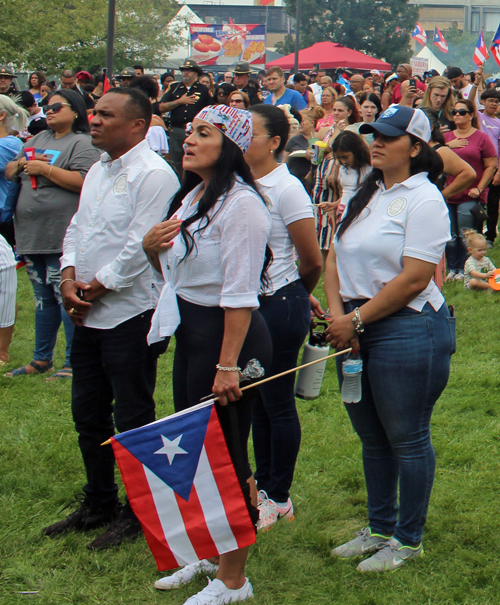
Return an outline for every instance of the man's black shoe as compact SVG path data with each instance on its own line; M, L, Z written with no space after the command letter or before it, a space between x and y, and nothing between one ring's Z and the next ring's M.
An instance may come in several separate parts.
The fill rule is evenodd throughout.
M66 506L63 510L74 504L80 504L79 508L64 519L43 529L43 535L50 536L65 533L72 530L81 531L89 531L107 524L115 520L119 516L122 506L119 502L113 508L109 508L104 510L91 508L90 504L86 501L85 496L77 496L77 498Z
M124 516L122 513L108 528L104 533L93 541L87 548L91 550L100 550L118 546L126 541L135 541L142 533L142 529L140 524L136 517L128 515Z

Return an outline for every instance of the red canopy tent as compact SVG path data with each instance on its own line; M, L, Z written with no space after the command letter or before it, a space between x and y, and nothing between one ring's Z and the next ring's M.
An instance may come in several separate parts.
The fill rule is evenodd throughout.
M377 69L381 71L392 71L391 64L366 55L358 51L345 47L340 44L326 41L317 43L306 49L300 50L298 54L300 70L308 70L313 69L314 65L319 65L321 69L349 68L361 70L366 70ZM286 70L293 68L295 64L295 55L293 53L283 57L267 63L267 68L274 66L278 66Z

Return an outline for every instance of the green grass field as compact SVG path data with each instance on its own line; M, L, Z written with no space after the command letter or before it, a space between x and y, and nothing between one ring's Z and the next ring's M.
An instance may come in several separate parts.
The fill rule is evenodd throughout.
M356 573L357 560L341 561L329 557L330 548L350 538L354 531L367 524L366 499L359 444L340 400L334 362L329 363L320 399L298 403L304 433L292 494L297 516L293 523L282 521L265 534L260 534L249 558L248 575L255 588L255 605L328 605L483 605L500 603L500 572L496 543L498 538L500 417L499 330L500 294L467 292L459 283L445 285L447 302L455 304L458 318L458 351L454 357L449 385L436 407L432 423L433 439L437 454L437 473L424 540L426 556L394 574L375 576ZM180 604L205 585L201 578L188 587L167 593L154 591L152 582L160 576L144 539L107 552L92 553L85 547L99 532L71 534L53 539L42 537L41 528L63 517L59 511L83 486L84 474L70 413L70 382L46 383L44 375L14 379L0 378L0 604L5 605L34 602L46 605L73 604ZM32 290L23 270L19 271L19 313L11 355L14 368L31 359L34 339ZM170 379L173 347L161 358L156 395L159 417L173 412ZM64 337L59 339L55 367L62 367ZM500 266L500 248L488 255Z

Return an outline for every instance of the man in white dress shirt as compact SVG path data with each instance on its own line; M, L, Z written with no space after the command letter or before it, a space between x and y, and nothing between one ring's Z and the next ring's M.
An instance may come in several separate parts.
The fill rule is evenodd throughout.
M76 325L72 357L73 374L72 395L72 411L87 476L79 508L63 520L44 529L45 535L54 535L73 530L85 531L111 523L107 530L89 545L90 550L106 548L137 537L142 530L127 501L123 509L118 499L118 489L114 477L115 460L111 445L101 446L114 432L114 425L121 432L142 426L155 420L155 406L153 395L155 387L157 358L166 348L166 342L148 347L146 339L158 297L158 284L142 248L142 239L151 228L165 217L171 200L179 187L178 179L166 162L149 148L145 138L151 119L151 103L141 91L129 88L113 88L97 102L91 126L93 144L105 152L89 172L82 188L79 208L67 230L63 245L61 291L64 305Z

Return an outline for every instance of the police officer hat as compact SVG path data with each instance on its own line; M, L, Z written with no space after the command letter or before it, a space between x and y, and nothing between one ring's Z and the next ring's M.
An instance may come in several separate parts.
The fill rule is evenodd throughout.
M125 78L134 78L136 75L134 68L128 67L124 69L123 69L117 77L118 80L122 80Z
M248 62L244 61L238 61L233 71L233 75L245 75L250 74L250 66Z
M203 70L194 60L190 59L186 59L184 63L184 64L179 67L179 70L188 70L195 71L199 76L203 75Z
M7 76L13 78L17 78L12 69L8 66L3 65L1 66L0 67L0 76Z

